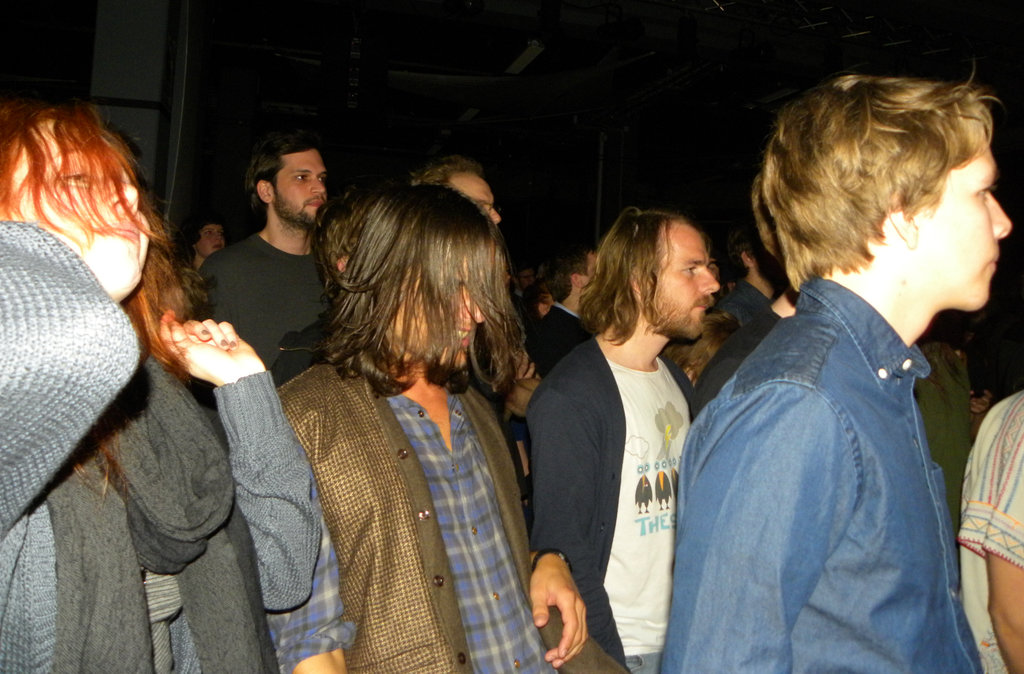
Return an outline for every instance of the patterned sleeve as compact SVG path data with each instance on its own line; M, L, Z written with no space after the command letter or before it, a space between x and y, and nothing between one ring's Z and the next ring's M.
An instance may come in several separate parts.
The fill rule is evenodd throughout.
M1019 393L1003 401L993 408L984 421L969 460L963 488L960 543L979 555L994 554L1024 569L1024 393Z
M313 502L315 513L321 522L321 542L313 576L312 593L308 601L291 611L267 614L268 622L275 645L281 674L290 674L301 661L310 657L335 650L351 648L355 639L355 624L343 620L343 607L339 589L338 564L328 528L323 520L314 482L313 491Z

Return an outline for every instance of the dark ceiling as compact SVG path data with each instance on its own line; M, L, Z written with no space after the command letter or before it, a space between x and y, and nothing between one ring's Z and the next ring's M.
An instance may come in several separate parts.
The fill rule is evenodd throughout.
M244 207L237 172L255 135L268 128L302 126L321 131L333 186L366 176L398 175L436 155L460 151L482 160L505 211L507 234L517 257L530 257L552 242L593 236L624 204L671 204L687 209L713 229L748 217L747 192L772 115L780 104L830 74L845 71L977 79L994 86L1007 107L996 136L996 154L1006 176L1024 176L1024 92L1019 85L1024 69L1024 4L1017 0L836 0L299 0L286 3L262 0L182 1L169 9L193 13L192 34L171 43L201 45L201 97L195 141L201 159L193 175L196 205L212 206L241 221ZM7 8L2 33L8 56L0 67L0 88L53 97L89 96L96 2L39 2ZM116 0L101 0L103 12Z

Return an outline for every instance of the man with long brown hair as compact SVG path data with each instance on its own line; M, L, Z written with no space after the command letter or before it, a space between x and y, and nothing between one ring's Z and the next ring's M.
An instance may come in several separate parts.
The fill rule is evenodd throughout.
M343 289L334 299L324 352L326 364L314 366L281 388L285 409L313 464L324 514L340 564L340 597L358 635L343 657L350 671L539 671L564 664L582 652L587 636L584 609L563 554L550 550L530 554L514 474L500 430L481 395L466 389L470 365L489 364L480 374L500 390L514 379L520 331L504 285L505 253L500 233L476 205L448 187L394 186L365 196L367 206L353 209L363 219L360 236L339 280ZM602 654L591 645L576 662L582 672L607 670Z
M574 561L574 577L588 608L588 626L593 637L606 652L635 672L657 672L668 616L674 536L674 476L690 419L688 402L693 390L683 371L659 354L671 338L698 338L702 319L718 285L708 267L709 257L702 233L683 215L667 211L626 208L604 238L598 250L594 274L583 292L580 310L583 325L597 336L575 348L554 367L535 393L527 414L533 442L535 516L532 540L535 547L559 547Z

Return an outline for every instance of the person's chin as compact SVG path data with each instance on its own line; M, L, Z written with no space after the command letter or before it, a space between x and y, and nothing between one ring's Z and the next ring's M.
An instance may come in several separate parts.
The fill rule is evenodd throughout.
M986 287L978 292L968 301L964 303L964 306L960 307L960 310L969 312L978 310L984 307L988 302L990 295L990 291L986 284Z

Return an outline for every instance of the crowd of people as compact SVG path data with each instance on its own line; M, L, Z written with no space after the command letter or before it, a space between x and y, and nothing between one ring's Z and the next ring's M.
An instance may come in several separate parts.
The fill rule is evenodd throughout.
M566 245L541 265L513 267L499 225L502 218L480 162L459 155L436 159L404 176L330 195L318 135L307 131L271 132L255 142L244 185L262 229L227 246L221 217L201 212L175 228L156 209L126 145L89 104L0 99L0 311L5 358L0 381L0 671L314 672L760 672L773 671L1024 672L1024 397L976 391L967 368L966 315L986 306L1002 240L1013 228L993 193L998 170L991 150L993 93L977 83L846 75L822 83L781 108L752 188L752 226L729 232L729 255L738 278L727 292L708 235L689 214L651 207L623 209L598 245Z

